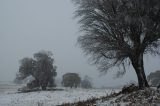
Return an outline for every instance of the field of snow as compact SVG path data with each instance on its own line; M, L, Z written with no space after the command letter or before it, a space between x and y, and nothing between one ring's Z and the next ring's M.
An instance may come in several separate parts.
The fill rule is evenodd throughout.
M68 89L70 88L65 89L62 91L41 91L25 93L17 93L17 89L21 86L20 85L8 84L4 84L0 83L0 106L54 106L59 105L63 103L71 103L75 102L90 99L88 98L99 97L104 96L113 92L115 91L111 89L79 89L81 88L75 89Z
M96 106L160 106L160 91L158 90L154 87L149 87L151 88L146 88L142 90L134 91L130 93L122 94L119 95L114 97L114 96L111 97L105 100L100 100L96 102Z

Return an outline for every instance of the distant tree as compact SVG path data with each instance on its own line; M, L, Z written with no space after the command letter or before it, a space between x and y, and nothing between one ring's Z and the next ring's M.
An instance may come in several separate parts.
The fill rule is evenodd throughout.
M84 88L89 89L87 88L92 88L92 84L91 79L90 77L86 75L82 81L81 82L81 87Z
M160 54L160 9L160 0L72 0L76 5L78 7L76 13L76 17L79 17L80 21L79 22L81 26L81 31L83 31L83 36L79 37L78 41L81 45L82 48L86 54L91 55L91 59L97 64L101 72L105 72L109 69L115 66L119 67L120 70L117 75L122 75L126 72L125 66L131 64L133 67L137 75L139 87L141 89L149 86L145 75L143 59L143 55L149 53L155 55Z
M72 87L70 88L75 87L76 88L80 85L81 79L77 73L67 73L63 75L62 84L64 87Z
M57 67L55 66L53 66L54 60L52 56L53 54L49 51L41 51L39 52L34 54L34 59L30 58L23 58L20 62L21 64L20 65L18 74L15 76L17 76L16 79L22 80L31 75L32 76L36 79L35 80L31 82L29 82L31 83L27 85L32 87L30 88L37 86L39 86L43 89L41 90L46 90L46 87L49 86L55 86L54 79L56 76L57 75L56 70Z
M34 76L35 78L35 73L34 73L36 61L31 58L26 57L21 60L20 61L19 73L17 73L17 78L22 80L29 76L30 75Z
M51 87L52 86L54 85L54 81L53 76L54 78L57 74L56 71L56 67L53 67L54 59L52 57L53 53L52 55L52 52L49 51L45 52L47 51L42 51L37 53L36 54L35 52L34 57L36 61L36 76L39 81L40 84L43 90L45 90L49 83Z
M156 86L160 85L160 70L157 70L159 71L151 72L147 77L147 79L150 85L158 87Z

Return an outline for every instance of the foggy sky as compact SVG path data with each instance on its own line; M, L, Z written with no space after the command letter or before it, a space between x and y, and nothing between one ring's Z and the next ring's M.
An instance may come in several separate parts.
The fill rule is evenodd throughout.
M82 51L77 44L77 38L80 34L78 32L79 27L77 23L77 20L73 19L75 8L71 0L0 0L0 81L12 81L15 77L16 72L18 71L19 65L19 60L25 57L32 57L34 53L35 53L41 50L47 50L52 51L54 55L55 63L58 66L57 71L59 79L64 73L69 72L78 72L81 76L88 75L93 78L93 81L96 86L114 86L128 83L132 81L137 81L135 73L132 67L127 69L127 73L123 78L117 79L113 79L114 73L110 72L106 76L99 77L99 73L95 66L89 64L88 58L82 53ZM145 65L146 75L150 72L155 70L160 69L160 61L159 57L153 58L149 56L145 56Z

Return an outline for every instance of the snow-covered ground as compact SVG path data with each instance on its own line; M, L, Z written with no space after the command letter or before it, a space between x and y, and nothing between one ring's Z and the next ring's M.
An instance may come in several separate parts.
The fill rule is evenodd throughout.
M155 88L151 87L152 88L146 88L142 90L134 91L130 93L125 94L121 94L117 96L113 97L115 96L113 96L105 100L98 100L96 106L160 106L160 91Z
M71 103L75 102L90 99L88 98L99 97L104 96L118 90L106 89L79 89L81 88L75 89L65 89L62 91L41 91L25 93L17 93L17 89L21 86L20 85L16 85L9 83L11 84L1 84L0 82L0 106L54 106L59 105L65 103Z

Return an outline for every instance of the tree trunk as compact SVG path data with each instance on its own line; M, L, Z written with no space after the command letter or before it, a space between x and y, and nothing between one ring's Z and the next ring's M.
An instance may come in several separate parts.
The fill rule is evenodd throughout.
M143 54L142 53L140 54L135 56L131 59L133 67L134 68L137 75L138 81L139 89L142 89L146 87L149 87L146 77L144 70L143 59Z
M48 84L46 80L44 80L41 84L41 86L42 90L46 90Z
M44 86L42 86L42 90L46 90L46 87Z

